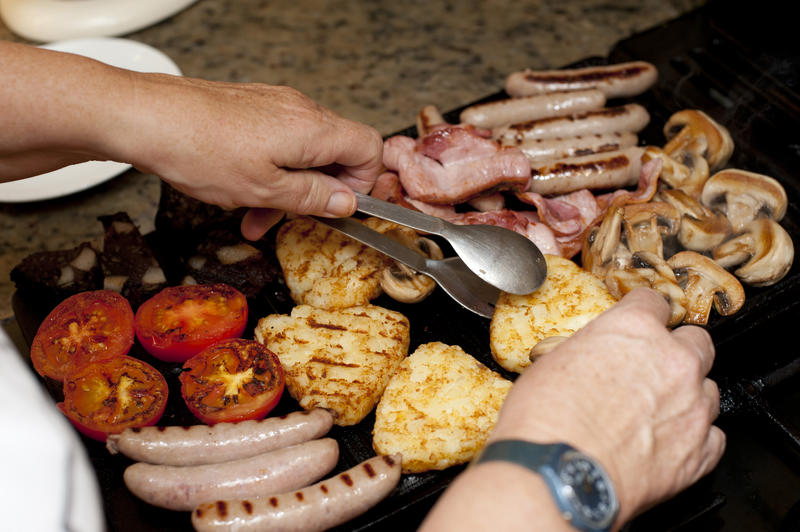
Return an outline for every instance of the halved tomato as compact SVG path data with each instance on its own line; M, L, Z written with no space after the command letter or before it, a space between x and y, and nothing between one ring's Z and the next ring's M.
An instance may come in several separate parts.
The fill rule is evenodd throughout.
M132 346L134 338L134 315L130 303L122 296L109 290L99 290L80 293L67 298L54 308L41 324L32 342L30 352L33 365L39 374L60 381L77 368L94 361L117 357L127 354Z
M135 320L136 335L143 347L155 357L168 362L184 362L210 345L220 340L240 336L243 332L247 323L248 311L246 296L226 283L213 285L192 285L169 287L164 289L141 305L136 313Z
M285 381L283 368L277 356L263 345L253 340L237 338L221 341L209 347L186 362L179 377L183 399L192 413L203 422L210 425L221 422L232 422L263 418L278 404L284 389Z
M164 411L168 396L168 387L165 379L159 371L145 362L129 356L122 356L99 362L94 362L84 366L66 378L63 385L64 401L56 404L77 429L87 436L100 441L105 441L108 434L119 433L128 428L152 425L158 422Z

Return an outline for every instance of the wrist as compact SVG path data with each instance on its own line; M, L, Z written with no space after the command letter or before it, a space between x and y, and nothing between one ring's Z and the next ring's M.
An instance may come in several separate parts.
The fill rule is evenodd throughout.
M607 434L591 429L594 425L590 419L585 419L580 410L572 408L560 398L554 398L556 407L546 400L531 400L532 394L514 388L507 398L496 424L486 444L501 440L521 440L539 443L565 443L584 453L596 461L606 472L614 488L619 504L617 526L633 517L637 503L630 498L621 469L613 440ZM526 384L518 379L515 387ZM532 409L536 411L536 415L531 415Z

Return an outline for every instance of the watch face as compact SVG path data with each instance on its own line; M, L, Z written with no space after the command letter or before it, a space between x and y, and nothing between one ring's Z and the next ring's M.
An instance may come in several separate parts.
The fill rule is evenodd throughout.
M575 517L596 528L605 528L611 525L610 521L614 519L617 507L616 498L610 480L602 469L598 467L594 461L577 451L564 453L559 469L558 474L566 489L565 494L570 501L573 507L580 515Z

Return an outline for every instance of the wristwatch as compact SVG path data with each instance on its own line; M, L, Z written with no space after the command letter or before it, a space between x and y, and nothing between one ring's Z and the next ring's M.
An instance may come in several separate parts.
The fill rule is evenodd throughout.
M543 444L520 440L500 440L488 444L473 463L475 464L488 461L505 461L523 466L541 475L549 488L559 510L567 521L578 530L588 532L606 532L611 529L619 510L619 504L611 480L603 467L590 457L565 443Z

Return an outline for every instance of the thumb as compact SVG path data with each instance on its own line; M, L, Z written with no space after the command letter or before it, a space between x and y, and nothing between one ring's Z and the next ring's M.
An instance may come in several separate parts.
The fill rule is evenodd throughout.
M271 199L269 207L299 214L307 214L328 217L343 217L352 215L356 211L357 200L352 190L338 179L312 169L298 170L290 170L280 169L281 177L272 183Z

